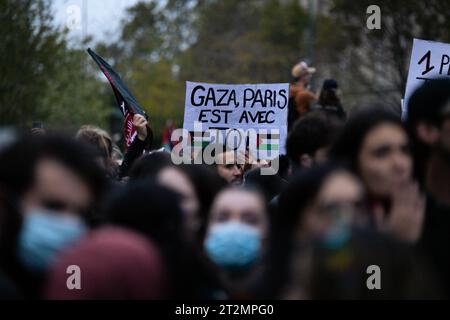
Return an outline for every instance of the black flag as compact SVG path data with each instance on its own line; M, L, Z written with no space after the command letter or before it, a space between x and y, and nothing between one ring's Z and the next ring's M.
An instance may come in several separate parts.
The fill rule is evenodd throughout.
M123 82L119 75L118 75L108 63L89 48L87 51L97 64L110 83L116 98L119 107L124 117L124 129L125 145L127 149L132 142L136 135L132 122L134 114L142 114L148 121L148 117L143 109L141 108L136 99Z

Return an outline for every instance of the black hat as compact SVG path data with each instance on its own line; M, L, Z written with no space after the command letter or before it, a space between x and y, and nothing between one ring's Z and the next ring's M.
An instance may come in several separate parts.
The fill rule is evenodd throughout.
M322 90L329 90L336 89L338 88L338 84L337 84L336 80L332 79L328 79L323 82Z

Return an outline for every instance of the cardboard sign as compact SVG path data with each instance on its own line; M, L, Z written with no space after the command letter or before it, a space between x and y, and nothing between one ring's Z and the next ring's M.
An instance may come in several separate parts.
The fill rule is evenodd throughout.
M402 118L406 120L407 114L407 108L409 99L416 89L426 81L433 81L433 79L445 77L450 77L450 44L424 40L414 39L409 70L404 99L402 106Z
M281 154L286 153L284 144L287 134L287 115L289 95L289 84L285 83L279 84L252 84L236 85L187 82L184 120L184 129L194 133L194 147L196 144L203 147L209 143L214 142L217 137L210 134L202 135L195 134L199 130L203 131L221 132L226 139L232 136L241 142L246 138L245 133L249 130L257 130L259 139L255 143L259 150L276 150Z

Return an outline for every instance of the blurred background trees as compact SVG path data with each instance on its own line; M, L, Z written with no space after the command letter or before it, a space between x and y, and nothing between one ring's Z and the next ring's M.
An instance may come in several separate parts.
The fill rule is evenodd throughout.
M30 127L33 120L42 120L49 127L74 129L85 122L90 122L100 125L107 125L110 111L108 105L99 93L104 88L86 63L85 53L68 47L66 36L66 31L55 28L52 22L52 15L49 2L42 0L0 0L0 17L2 25L0 29L0 125L26 127Z
M115 132L121 132L121 116L117 112L112 92L85 50L89 46L106 59L120 74L149 115L158 144L166 121L170 117L180 127L183 119L185 81L240 83L289 82L291 66L302 59L312 63L318 70L314 82L316 91L324 78L336 78L341 86L344 108L349 109L377 101L399 112L405 85L413 37L437 41L450 42L450 2L438 0L380 0L376 2L381 9L381 30L368 30L366 9L372 2L368 0L186 0L142 1L127 9L117 40L94 43L88 38L77 48L68 44L67 30L59 29L52 24L51 2L47 0L0 0L0 15L2 23L0 49L0 124L29 127L34 119L43 121L47 127L75 130L82 124L95 124Z

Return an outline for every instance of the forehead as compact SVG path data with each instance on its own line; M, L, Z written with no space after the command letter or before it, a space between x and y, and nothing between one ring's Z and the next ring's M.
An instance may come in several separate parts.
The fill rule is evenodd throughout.
M365 145L380 143L384 143L386 142L390 144L395 143L404 143L408 141L408 138L405 131L399 125L392 123L382 123L372 128L367 134L364 140Z
M357 178L350 174L344 171L340 171L333 174L326 179L323 185L319 194L319 200L324 201L332 201L357 200L361 198L363 194L363 189L360 183Z
M214 202L213 208L217 210L219 209L236 210L236 211L248 209L254 209L263 210L264 206L262 199L259 195L253 192L242 190L227 190L219 193Z
M90 194L88 185L78 176L67 167L55 160L49 159L42 159L37 164L35 170L35 176L34 183L30 191L37 193L35 194L39 196L76 202L88 202L90 199Z
M234 164L239 161L240 162L244 161L244 155L231 151L229 151L219 154L218 160L222 162L218 164Z
M158 181L163 184L176 190L182 193L190 192L193 190L193 186L191 182L186 175L180 170L176 168L169 167L162 170L158 175Z

